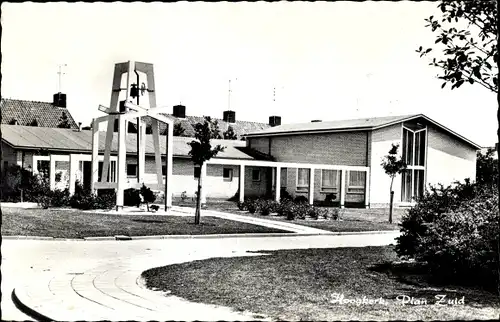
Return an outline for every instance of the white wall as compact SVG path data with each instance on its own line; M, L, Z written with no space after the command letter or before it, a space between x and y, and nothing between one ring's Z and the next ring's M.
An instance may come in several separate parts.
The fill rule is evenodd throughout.
M475 181L476 173L476 150L468 144L455 139L446 133L435 127L428 127L428 144L427 167L427 186L431 184L435 185L440 183L446 186L451 184L457 180L463 182L465 178L471 178L471 181Z
M372 207L388 205L390 196L390 178L384 171L381 165L382 159L385 155L387 155L393 144L400 144L399 152L401 155L401 134L402 128L401 123L388 127L373 131L371 139L371 151L370 166L371 170L370 183L370 204ZM393 185L394 197L394 202L397 203L401 201L401 176L399 175L395 177Z

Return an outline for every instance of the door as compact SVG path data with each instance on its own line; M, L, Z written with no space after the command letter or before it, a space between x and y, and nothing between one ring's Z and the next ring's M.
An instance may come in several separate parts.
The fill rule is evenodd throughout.
M83 161L83 188L86 189L90 189L91 187L91 161Z

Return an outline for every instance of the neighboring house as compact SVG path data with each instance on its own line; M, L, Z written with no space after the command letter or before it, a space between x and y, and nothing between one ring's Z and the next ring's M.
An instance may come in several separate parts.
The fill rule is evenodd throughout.
M238 192L240 200L248 196L273 196L277 199L286 192L294 197L303 196L311 203L321 203L328 199L332 199L341 206L354 206L371 207L386 206L388 202L390 179L384 172L381 165L382 157L387 154L393 144L399 144L402 155L408 164L408 170L394 181L395 205L409 205L419 196L429 184L449 184L456 180L475 179L477 145L422 114L403 116L397 116L326 122L317 121L309 123L280 125L280 117L271 116L269 124L253 132L246 130L246 142L238 140L214 140L214 144L226 146L226 150L209 161L204 169L195 168L188 154L190 149L188 145L192 138L174 137L173 182L173 196L180 196L184 191L189 197L195 194L198 175L204 176L204 196L211 198L231 198ZM84 185L90 185L91 131L41 128L9 125L2 125L2 145L4 153L2 162L16 163L35 170L48 167L52 187L60 188L67 186L66 175L71 171ZM130 180L137 180L136 135L127 133L127 174ZM155 181L152 135L148 135L146 148L145 183ZM111 163L111 181L116 179L116 161ZM112 161L116 159L116 133L112 145ZM105 132L100 132L100 150L102 154ZM164 155L166 140L160 138L162 154ZM55 181L57 171L67 171L57 176L59 183ZM40 147L45 152L39 153Z
M223 133L228 130L228 127L231 126L236 134L238 139L242 139L243 135L254 132L266 129L273 125L279 125L281 120L278 116L278 118L274 117L270 118L270 123L265 123L244 121L236 120L236 112L228 110L223 112L223 116L222 119L216 118L211 118L217 121L220 129L220 136L223 137ZM173 107L173 114L160 114L174 121L174 124L180 124L185 131L182 136L187 137L194 137L194 130L193 126L198 123L203 123L205 117L201 116L190 116L186 115L186 107L183 105L177 105ZM165 134L166 124L164 123L160 123L160 133ZM147 127L151 125L151 117L144 117ZM134 131L136 128L136 123L130 123L129 130Z
M74 129L78 129L78 126L69 112L66 107L66 94L60 93L53 94L53 102L46 102L32 101L13 99L2 99L0 102L1 120L1 124L7 124L29 126L48 127L57 128L60 123L64 113L66 114L70 128Z
M80 181L85 187L90 187L92 131L54 128L48 128L8 125L2 125L2 163L5 167L12 163L31 170L36 173L43 169L48 169L52 188L63 189L68 186L71 163L75 168L76 180ZM184 192L190 197L194 196L197 186L197 179L200 174L201 169L194 166L188 154L190 150L189 142L194 138L180 137L174 137L174 148L173 179L175 183L173 187L173 196L180 196ZM238 167L234 165L210 164L206 168L206 179L203 185L208 192L208 196L214 198L229 198L234 196L238 189ZM245 142L237 140L213 140L213 144L220 144L226 148L223 152L219 153L216 159L224 164L224 160L255 160L260 154L246 148ZM127 149L126 170L128 182L137 180L137 149L136 134L127 134ZM145 183L155 182L156 176L154 158L154 148L152 135L146 135ZM115 132L112 143L111 156L111 181L116 181L117 137ZM104 152L105 132L100 132L100 148L101 160ZM260 186L248 181L248 189L250 193ZM165 151L166 140L160 140L161 152ZM98 167L102 169L102 160Z

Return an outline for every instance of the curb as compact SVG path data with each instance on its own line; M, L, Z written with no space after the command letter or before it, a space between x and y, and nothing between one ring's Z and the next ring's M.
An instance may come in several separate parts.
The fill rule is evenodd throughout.
M51 319L44 315L36 311L25 304L20 300L16 293L16 289L13 289L11 294L11 298L14 304L20 311L29 316L37 321L53 321L55 320Z
M59 238L49 237L27 236L2 236L3 239L14 240L39 240L62 241L112 241L143 240L166 239L200 239L223 238L247 238L270 237L296 237L319 236L357 235L384 234L399 233L399 230L388 230L386 231L369 231L347 232L310 233L267 233L233 234L218 234L196 235L163 235L141 236L131 236L121 235L97 237L71 238Z
M52 237L34 236L2 236L2 239L11 240L54 240L54 238Z

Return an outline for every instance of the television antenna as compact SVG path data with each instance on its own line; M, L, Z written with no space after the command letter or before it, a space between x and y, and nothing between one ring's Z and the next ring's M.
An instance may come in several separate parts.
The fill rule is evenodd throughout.
M62 75L64 75L67 73L63 72L63 67L67 67L67 64L59 64L58 67L58 73L57 71L58 77L58 92L61 93L62 91Z
M231 92L232 94L231 83L232 79L229 79L228 90L228 110L231 110ZM234 81L237 81L238 79L239 78L235 78Z

